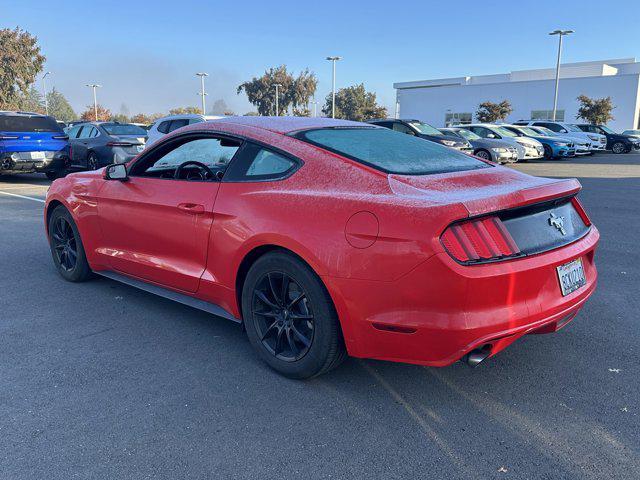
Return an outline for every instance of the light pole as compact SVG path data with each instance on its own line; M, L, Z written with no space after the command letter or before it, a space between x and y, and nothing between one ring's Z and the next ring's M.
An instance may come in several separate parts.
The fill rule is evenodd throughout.
M52 72L48 71L47 70L42 77L43 87L43 95L45 107L45 112L47 116L48 114L48 109L47 92L46 81L46 77L52 73Z
M552 115L552 120L555 121L556 119L557 102L558 96L559 79L561 58L562 42L563 36L568 35L575 32L572 30L556 30L548 34L550 35L558 35L559 39L556 71L555 84L554 99Z
M86 86L92 88L93 92L94 102L94 109L95 121L98 121L97 99L96 89L102 87L101 85L97 84L86 84Z
M314 100L310 102L313 106L313 116L316 117L317 117L317 106L318 102Z
M274 83L275 89L275 116L279 116L279 93L278 89L282 86L282 84L276 83L275 85Z
M197 75L195 76L199 76L201 80L201 93L198 95L201 95L202 99L202 115L205 115L206 104L205 101L205 96L207 95L205 92L204 78L209 74L204 72L200 72L195 74Z
M339 56L329 56L325 59L332 62L332 118L335 118L335 106L336 84L336 62L343 58Z

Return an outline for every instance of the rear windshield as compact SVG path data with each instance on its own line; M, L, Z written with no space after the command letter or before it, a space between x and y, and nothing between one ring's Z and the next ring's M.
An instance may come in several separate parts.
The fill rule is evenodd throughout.
M0 131L7 132L62 132L62 128L58 124L52 117L38 116L6 115L0 115Z
M146 136L148 131L138 126L130 124L102 124L102 126L106 132L110 135L137 135Z
M329 128L304 131L295 135L300 139L368 165L384 172L408 175L419 175L463 171L486 168L490 165L457 151L424 139L382 128Z

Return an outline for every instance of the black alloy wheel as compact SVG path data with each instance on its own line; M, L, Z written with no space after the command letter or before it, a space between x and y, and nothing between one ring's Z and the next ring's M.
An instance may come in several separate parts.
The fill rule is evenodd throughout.
M314 331L314 317L310 302L306 293L296 281L284 272L268 272L259 279L253 292L252 313L256 330L264 347L277 358L284 361L291 362L299 360L306 355L313 341Z
M53 224L53 229L51 233L51 239L53 250L60 268L67 272L71 272L76 266L78 258L78 250L74 232L68 220L64 217L60 215Z
M89 171L90 170L94 170L98 169L98 159L95 153L91 152L88 157L87 163Z
M627 148L623 142L616 142L612 145L612 149L613 153L617 154L621 154L626 152Z

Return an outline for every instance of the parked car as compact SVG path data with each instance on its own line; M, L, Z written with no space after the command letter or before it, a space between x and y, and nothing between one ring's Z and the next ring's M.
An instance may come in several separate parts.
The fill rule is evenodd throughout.
M422 139L369 124L324 118L231 117L184 127L143 152L129 164L112 164L103 171L80 172L53 183L47 194L45 207L46 231L55 267L64 279L75 282L86 280L93 272L241 323L258 355L277 371L289 377L305 378L328 372L348 355L442 367L461 359L475 366L528 333L551 333L568 325L595 289L597 274L593 256L600 236L576 197L581 187L577 180L534 177Z
M611 151L616 154L627 153L640 149L640 139L629 135L619 134L614 131L605 125L581 124L577 124L576 126L585 132L599 134L606 136L606 149Z
M474 155L480 158L492 161L498 163L513 163L518 161L518 153L517 148L510 143L495 139L483 138L469 130L462 128L454 128L441 128L440 130L446 135L457 136L466 140L472 145Z
M474 149L469 142L465 139L455 135L448 135L443 133L431 125L421 121L412 119L379 119L367 121L368 123L376 125L396 131L418 137L450 147L464 152L471 153Z
M112 163L126 163L143 150L147 136L146 130L134 125L115 122L86 122L73 126L68 130L69 140L71 147L71 160L69 168L73 170L82 169L94 170Z
M513 123L515 125L544 127L562 136L573 139L577 141L589 143L589 148L591 152L604 151L606 150L606 137L600 134L583 132L580 128L568 123L543 120L521 120Z
M540 135L549 137L558 138L574 144L575 152L576 156L588 155L592 155L591 146L591 141L579 140L574 137L570 137L563 134L557 133L550 130L544 127L534 126L527 126L525 127L534 131Z
M502 140L516 147L518 151L518 161L536 160L544 157L544 150L542 144L536 140L519 136L509 130L497 125L486 123L479 124L459 125L458 127L466 129L471 131L483 138L498 140Z
M182 114L163 117L155 121L152 126L148 129L146 146L148 147L152 145L165 135L179 128L196 123L222 118L221 116L217 116L194 114Z
M66 166L69 160L69 148L68 137L53 117L30 112L0 111L0 174L32 173L36 172L43 173L50 179L54 179L64 174Z
M570 140L561 138L542 135L530 127L505 124L502 125L502 127L507 129L519 136L524 137L532 138L538 141L543 145L544 153L544 157L551 160L552 159L574 157L576 152L574 143Z
M640 130L635 130L631 129L633 130L626 130L621 133L624 135L626 135L631 136L636 138L640 138Z

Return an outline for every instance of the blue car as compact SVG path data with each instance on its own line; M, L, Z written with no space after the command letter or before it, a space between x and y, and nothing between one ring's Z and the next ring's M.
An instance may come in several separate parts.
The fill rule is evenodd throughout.
M54 179L64 175L70 156L68 137L53 117L30 112L12 112L2 111L0 115L0 175L37 172L46 174L49 179Z
M500 125L519 136L533 138L543 144L544 152L544 157L547 159L553 159L574 157L576 154L576 148L574 143L572 140L560 137L543 135L540 133L526 126L512 125Z

